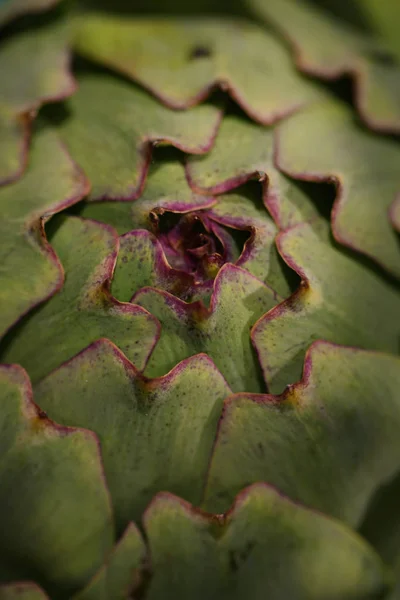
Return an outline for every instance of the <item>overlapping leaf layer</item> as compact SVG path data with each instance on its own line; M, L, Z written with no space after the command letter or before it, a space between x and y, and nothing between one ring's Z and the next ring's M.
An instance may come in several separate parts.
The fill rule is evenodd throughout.
M123 2L95 11L88 0L73 4L51 0L7 0L0 5L0 211L0 600L395 600L399 594L400 516L398 497L400 477L400 142L400 70L391 20L397 13L388 0L386 13L374 0L351 2L343 8L313 0L245 0L212 8L203 0L186 9L176 0L148 7L148 15ZM356 27L343 17L349 13L364 15ZM355 94L349 96L344 76L351 81Z

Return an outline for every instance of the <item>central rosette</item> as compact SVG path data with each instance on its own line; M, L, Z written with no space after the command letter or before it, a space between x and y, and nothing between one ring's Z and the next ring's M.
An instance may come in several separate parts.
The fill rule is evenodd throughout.
M215 278L220 268L227 262L234 262L237 257L234 249L235 243L231 233L212 219L206 211L198 211L185 214L179 214L168 212L161 214L153 210L150 214L151 228L161 244L169 264L175 269L186 272L193 276L196 282L201 283Z

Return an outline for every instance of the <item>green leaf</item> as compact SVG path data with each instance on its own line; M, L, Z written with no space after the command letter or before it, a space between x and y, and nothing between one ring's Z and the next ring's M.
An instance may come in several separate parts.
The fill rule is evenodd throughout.
M130 523L127 528L122 537L113 549L107 560L98 572L83 590L74 595L71 600L124 600L129 597L140 582L140 569L146 554L146 550L145 545L137 528L133 523Z
M186 213L211 207L216 203L217 199L209 195L201 195L192 191L187 183L184 168L180 162L175 159L153 164L150 168L149 175L143 192L140 197L133 202L96 202L85 204L80 212L81 216L101 221L113 226L119 234L123 234L133 229L152 229L152 223L150 217L150 213L161 215L167 211L179 213Z
M161 490L168 490L181 495L195 503L200 502L210 456L223 401L231 392L224 379L207 356L199 355L188 359L178 365L167 375L159 379L150 380L142 376L115 346L107 341L100 341L48 376L36 389L38 402L50 416L63 424L89 428L98 435L101 445L105 471L114 505L119 531L132 519L138 519L154 494Z
M360 115L371 128L392 133L400 133L400 65L381 62L379 54L386 50L380 42L360 31L351 28L350 25L336 19L329 13L325 12L316 6L303 0L299 3L295 0L247 0L249 7L260 17L279 31L282 36L292 46L298 68L306 73L327 79L333 79L351 74L355 85L355 100Z
M105 73L86 73L78 77L79 89L69 100L61 114L59 108L55 107L51 114L59 123L60 134L66 142L77 162L81 165L91 182L92 189L88 199L93 200L100 199L129 200L140 196L151 159L152 144L171 144L186 152L202 153L207 151L213 142L222 114L216 106L206 105L187 112L177 112L163 106L146 92L131 83Z
M49 598L41 588L34 583L30 582L19 582L2 585L0 585L0 600L49 600Z
M84 56L114 69L136 80L172 108L186 108L203 100L218 86L227 91L254 120L264 123L271 123L309 102L321 96L319 88L300 76L292 65L289 55L274 38L254 24L246 21L225 19L221 20L203 18L171 19L159 17L154 19L115 17L88 12L76 20L75 49Z
M355 4L367 19L370 27L380 33L384 39L390 46L391 50L395 53L400 60L400 43L398 34L400 25L400 6L397 0L386 0L383 2L380 0L355 0Z
M190 189L187 183L182 165L174 159L152 165L143 195L132 203L112 202L101 202L85 204L80 212L81 216L92 218L111 224L121 233L132 228L154 230L151 217L160 216L166 212L183 213L213 208L203 213L214 221L235 229L249 230L252 238L246 243L243 254L235 263L267 283L282 296L289 295L290 288L283 274L274 243L276 228L261 202L257 207L257 200L249 191L243 190L238 194L220 196L200 195ZM121 238L121 248L112 285L113 292L118 299L128 301L139 288L146 286L153 286L171 293L185 300L201 291L199 286L195 287L193 278L168 267L160 247L154 239L143 231L132 231ZM286 210L293 220L296 209L292 203ZM222 233L226 236L229 231L225 229ZM297 198L303 199L299 192ZM307 198L304 194L304 205ZM225 120L222 125L223 131Z
M320 220L312 225L307 223L301 224L279 234L277 240L279 252L289 266L301 276L302 282L298 290L288 299L259 320L253 329L252 336L269 390L275 393L281 392L285 386L299 379L305 351L314 340L323 339L334 343L390 352L397 354L400 329L398 316L400 308L400 295L398 289L367 267L355 260L353 256L336 245L329 235L328 226Z
M67 32L64 23L54 22L36 29L24 30L6 38L1 42L0 63L0 71L2 75L2 83L0 89L0 154L2 158L0 165L0 185L18 178L22 174L27 162L30 125L42 103L57 101L68 96L75 91L75 82L69 70L69 54L67 44ZM0 6L0 21L2 8Z
M74 217L59 219L57 229L52 237L52 243L65 269L66 277L64 287L49 301L43 305L13 332L2 354L2 360L6 362L17 362L26 368L34 383L97 339L105 337L114 341L139 370L144 368L148 357L157 339L159 326L155 319L140 307L118 302L110 295L109 286L117 255L118 239L115 231L105 225Z
M287 297L290 293L290 286L285 276L275 244L275 237L277 233L277 229L262 203L256 196L249 191L242 190L241 193L226 194L218 197L218 202L208 213L211 218L227 227L248 230L251 235L244 245L243 252L234 264L248 271L269 286L282 297Z
M188 157L186 165L187 176L192 189L202 193L220 194L233 189L252 179L261 180L263 187L263 202L279 227L284 228L291 226L315 216L316 210L309 198L292 182L274 167L274 130L260 126L237 116L228 115L223 120L212 149L206 155L197 157Z
M77 202L84 196L88 188L88 182L62 146L59 139L52 130L42 130L34 136L29 166L24 176L15 183L0 187L0 205L2 216L0 223L1 246L0 251L0 270L2 284L0 290L0 337L4 334L11 325L32 308L53 294L61 287L63 280L62 268L44 233L43 222L52 215Z
M242 492L229 512L224 516L215 516L202 513L179 499L167 494L158 495L145 513L144 523L150 547L153 573L145 599L156 600L160 598L224 600L259 600L267 598L271 600L326 600L364 600L376 597L386 588L385 573L380 559L364 541L341 524L322 515L295 504L266 485L258 484Z
M187 273L171 268L160 244L150 232L143 230L135 230L120 237L120 248L111 289L116 298L121 301L129 302L135 293L144 287L151 286L168 292L185 300L189 299L195 291L195 282L193 277Z
M30 382L22 367L1 365L0 370L1 410L0 417L1 441L0 448L1 460L0 475L2 483L0 491L0 560L2 578L7 571L7 579L33 578L45 587L47 591L66 594L83 585L86 581L102 563L113 542L114 530L108 491L105 487L98 442L93 434L56 425L33 403Z
M315 181L326 180L336 182L337 196L332 215L332 227L335 238L340 242L369 256L393 274L400 277L400 248L399 241L388 220L388 210L400 188L400 147L396 142L371 134L357 126L350 111L344 105L334 102L327 102L292 117L278 128L277 141L278 146L277 161L279 167L292 176L301 179Z
M315 342L306 356L303 380L294 386L290 386L282 396L254 395L234 395L225 405L210 467L204 505L209 510L220 512L227 508L237 492L250 483L264 481L276 487L293 500L336 517L353 526L359 525L372 496L379 486L393 476L400 469L400 439L398 435L400 424L400 361L398 357L337 346L324 342Z
M51 8L61 0L3 0L0 5L0 25L2 26L12 20L25 14L27 14L45 11Z
M263 389L257 361L250 340L250 329L257 319L277 303L277 296L272 290L246 271L230 264L225 264L219 272L214 282L214 288L209 310L200 301L188 304L165 292L150 288L139 291L132 301L147 309L161 322L161 336L151 356L145 371L146 376L153 377L165 374L180 361L199 352L205 352L209 355L234 391L259 391Z

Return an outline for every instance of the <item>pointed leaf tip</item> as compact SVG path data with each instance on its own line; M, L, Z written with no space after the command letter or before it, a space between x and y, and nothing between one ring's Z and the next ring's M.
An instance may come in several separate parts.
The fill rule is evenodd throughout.
M188 304L165 292L150 288L139 291L134 297L133 301L148 310L161 322L161 335L145 371L147 376L157 376L166 373L178 362L191 355L203 352L209 355L234 391L247 390L259 391L262 386L259 369L250 340L250 329L257 319L277 303L275 293L255 277L243 269L227 263L220 270L214 282L214 289L209 310L200 302Z
M170 495L161 494L155 498L145 513L144 523L152 560L152 573L146 597L152 600L162 597L165 588L173 598L224 600L255 599L267 597L272 600L291 598L295 600L318 600L325 598L340 600L353 594L355 588L362 598L385 591L385 573L380 559L363 540L339 523L295 504L266 485L258 484L244 490L226 515L208 515Z
M0 292L0 338L19 319L31 309L55 293L63 284L63 270L53 249L47 241L44 230L44 219L78 202L88 192L88 183L83 174L67 153L54 131L45 128L34 135L29 167L23 177L15 183L0 187L0 207L2 211L0 226L1 247L0 252L2 285Z
M400 133L400 64L383 64L379 55L383 52L387 54L387 49L381 42L365 32L354 29L348 23L339 20L313 3L303 0L299 3L295 0L246 0L251 10L277 30L293 49L296 62L301 71L322 78L333 79L350 74L353 78L355 89L355 102L361 116L369 127L378 131L396 134Z
M227 508L237 492L250 482L265 481L270 483L294 500L343 520L353 526L358 526L375 491L398 471L400 460L400 444L397 432L400 425L400 405L398 392L400 384L400 359L394 356L334 345L326 342L315 342L307 353L302 382L288 387L282 396L239 394L233 396L226 402L218 433L210 468L204 504L207 509L219 512ZM279 461L271 459L279 455Z
M116 233L112 228L102 224L76 217L62 217L52 239L52 244L64 267L66 276L63 288L18 328L14 332L3 353L3 361L21 363L28 371L33 381L36 382L58 366L75 355L95 340L104 337L114 340L139 369L143 369L159 334L159 325L155 318L141 307L116 301L110 294L109 286L117 255L118 239Z
M140 197L151 161L152 148L155 143L170 144L186 152L200 153L205 152L211 147L222 116L222 111L216 106L207 104L186 112L177 112L163 106L147 93L131 83L105 73L82 74L78 77L79 89L70 99L66 105L69 114L65 117L65 108L60 119L60 108L54 107L51 114L58 125L60 135L64 140L90 180L92 185L88 200L130 200Z
M214 19L171 19L121 18L89 13L76 20L75 48L82 55L121 72L142 84L166 104L174 108L183 109L198 103L208 96L217 87L228 91L231 95L252 118L264 124L269 124L321 96L318 88L297 74L285 49L270 35L251 22L228 19L221 21Z
M30 383L26 373L21 367L1 365L0 370L0 390L2 410L0 416L2 435L0 453L2 457L2 483L0 495L0 514L1 546L8 551L2 554L2 563L16 579L33 577L51 593L55 590L70 593L85 582L101 564L112 544L114 532L109 495L104 483L98 443L94 435L89 432L63 427L54 423L33 403Z
M400 329L397 316L400 310L400 298L396 288L380 276L357 261L331 240L328 226L323 220L300 224L279 234L277 239L278 249L285 262L299 274L302 279L301 285L293 295L258 320L252 331L252 337L269 390L275 393L282 392L287 383L293 383L300 378L305 351L314 340L321 339L336 343L397 354Z
M4 184L19 178L26 167L28 160L28 150L31 124L41 106L45 103L63 99L75 91L76 84L69 68L68 36L65 25L61 22L56 21L38 28L17 33L3 40L0 56L0 71L2 75L2 84L0 90L0 154L2 158L0 165L0 184ZM4 3L0 7L0 22L1 13Z
M106 476L112 494L118 528L120 532L132 518L139 519L144 509L154 494L161 490L169 490L197 503L200 501L208 464L223 401L232 392L210 359L203 355L193 356L180 363L165 376L153 380L143 377L116 347L106 340L96 343L44 379L35 389L37 400L51 417L63 424L89 428L97 434L101 444Z

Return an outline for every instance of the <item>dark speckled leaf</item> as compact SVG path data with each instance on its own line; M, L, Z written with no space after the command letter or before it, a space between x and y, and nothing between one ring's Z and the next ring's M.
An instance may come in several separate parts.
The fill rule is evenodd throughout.
M32 308L53 294L62 286L63 280L62 268L54 251L48 243L44 232L43 221L48 219L54 214L79 201L88 191L88 183L83 174L66 152L57 135L52 130L42 130L35 135L28 169L21 179L14 183L0 187L0 209L1 213L0 230L1 245L0 250L0 338L11 325Z
M397 473L400 467L400 439L398 435L400 424L400 358L393 356L317 342L310 349L305 361L303 381L289 388L282 396L254 395L234 395L225 404L210 469L204 504L207 509L218 512L226 510L237 492L250 483L265 480L293 499L338 518L354 526L358 526L373 494L379 487Z
M278 298L272 290L246 271L227 263L219 272L214 282L214 288L209 310L200 302L188 304L167 293L151 288L145 288L136 294L133 301L146 309L159 319L161 326L161 336L150 358L145 374L152 377L165 374L179 361L200 352L205 352L210 356L230 386L235 391L247 390L259 392L262 388L258 364L250 339L250 330L255 321L278 302Z
M147 504L157 491L166 490L179 494L196 504L200 502L209 460L223 401L232 392L207 355L200 355L190 358L176 366L168 375L159 379L146 380L111 342L100 341L45 378L35 390L38 403L47 411L50 417L63 424L89 428L97 434L101 443L105 472L115 509L118 528L122 530L131 519L139 519Z
M20 363L26 368L34 383L100 337L109 338L117 344L135 364L142 370L157 339L159 326L156 320L140 307L118 302L109 293L109 284L117 255L118 241L116 233L108 226L75 217L68 217L58 222L58 227L52 238L52 243L65 269L66 281L62 289L15 330L2 355L2 361Z
M331 240L327 224L321 221L313 224L304 223L280 233L277 238L278 249L283 258L302 278L302 284L293 295L259 320L253 329L252 336L270 391L277 393L282 391L287 384L297 381L300 377L305 351L314 340L323 339L335 343L397 353L400 333L400 296L396 288L367 267L360 263L349 253L344 251Z
M266 485L259 484L242 491L227 515L215 517L200 512L173 495L161 494L155 498L145 514L144 523L149 542L153 568L146 599L213 600L298 600L364 600L377 597L386 588L384 568L379 558L363 540L338 522L293 503Z
M109 496L104 481L98 443L94 435L90 432L62 427L49 420L32 401L32 393L28 377L22 367L1 365L0 370L0 390L2 410L0 416L1 441L0 446L1 461L0 520L0 572L7 570L7 579L34 579L52 594L53 589L64 594L72 592L82 585L100 567L113 542L114 532Z

